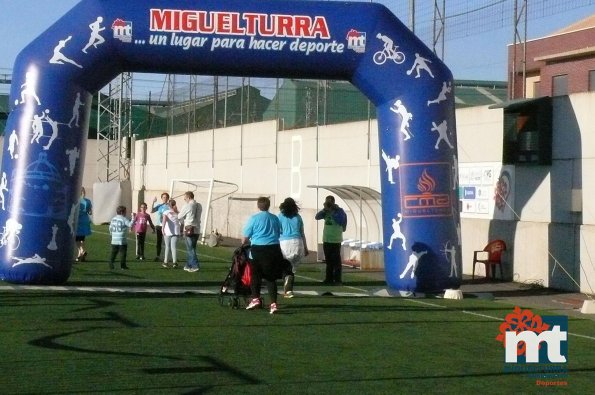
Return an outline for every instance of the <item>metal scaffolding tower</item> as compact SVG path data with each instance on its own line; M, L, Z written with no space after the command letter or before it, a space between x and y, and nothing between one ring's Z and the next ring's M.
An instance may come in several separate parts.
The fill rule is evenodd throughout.
M98 93L97 122L97 145L98 155L97 178L98 182L121 181L130 179L130 172L132 141L132 73L123 73L107 85L107 94Z
M446 15L445 0L434 0L432 8L433 17L432 18L432 49L435 55L444 61L444 50L446 19ZM416 0L409 0L409 28L415 35L416 31Z
M433 21L433 32L432 49L435 55L444 61L444 49L446 18L445 0L439 1L440 0L435 0L433 14L434 14Z

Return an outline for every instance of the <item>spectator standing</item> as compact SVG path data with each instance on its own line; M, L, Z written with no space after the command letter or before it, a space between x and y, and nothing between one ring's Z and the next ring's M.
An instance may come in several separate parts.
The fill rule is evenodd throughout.
M169 268L169 257L171 253L172 265L173 269L178 267L177 258L177 249L176 247L178 239L180 235L180 223L178 217L178 210L175 200L171 199L168 203L169 209L163 213L161 218L162 228L165 243L164 260L162 266L165 268Z
M251 287L251 300L246 309L250 310L261 307L260 289L263 278L266 282L271 303L270 306L270 314L274 314L278 312L277 299L277 290L276 279L281 277L284 259L281 250L279 242L281 231L281 224L278 217L272 214L268 211L270 207L270 199L267 197L259 197L257 201L257 206L260 211L250 217L244 227L242 244L251 244L251 253L252 257L251 266L252 270Z
M151 217L147 212L148 205L144 202L139 205L139 211L133 215L132 227L136 235L136 260L145 260L145 256L144 251L146 237L147 227L149 226L155 233L155 227L152 221Z
M293 297L293 281L297 268L303 257L308 255L307 243L305 237L303 220L299 213L299 208L294 199L288 196L280 206L280 212L278 216L282 227L280 239L280 245L284 258L288 260L291 264L291 273L284 276L284 295L287 297Z
M187 262L184 268L185 271L192 272L196 272L200 269L200 265L198 259L196 251L197 243L199 235L200 223L200 219L202 211L202 206L194 200L194 195L192 191L189 191L184 194L184 200L186 204L181 210L178 215L178 217L182 223L187 255Z
M126 217L126 207L122 206L118 206L116 210L116 216L110 221L109 230L111 237L111 254L109 264L109 269L114 269L115 260L118 254L120 254L120 267L123 271L129 269L126 262L127 254L127 234L132 226L132 222Z
M154 259L155 262L159 262L160 258L163 240L162 218L164 212L170 209L168 204L170 197L168 193L164 192L160 195L161 203L157 204L157 197L154 197L153 201L153 205L151 213L156 213L155 230L157 240L156 241L156 256Z
M323 209L318 212L315 216L316 220L324 219L323 236L323 249L325 258L326 268L325 278L323 283L329 285L342 285L342 270L341 243L343 239L342 233L346 230L347 224L347 217L344 210L337 205L333 196L328 195L323 204Z
M79 202L79 210L77 226L75 240L78 247L78 253L75 262L84 262L88 254L85 247L85 239L92 234L91 226L92 204L91 200L87 198L84 186L81 190L81 194Z

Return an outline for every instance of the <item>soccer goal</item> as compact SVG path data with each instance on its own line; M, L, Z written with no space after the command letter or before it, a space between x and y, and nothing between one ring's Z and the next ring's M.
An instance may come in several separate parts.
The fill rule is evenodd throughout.
M170 195L172 199L179 199L188 191L192 191L195 196L195 200L202 205L203 211L202 216L201 243L204 244L206 239L212 231L217 229L214 218L221 218L223 214L227 215L227 210L222 208L218 210L217 201L234 193L239 189L238 185L234 183L213 179L172 179L170 185ZM213 214L217 211L221 211L221 213Z

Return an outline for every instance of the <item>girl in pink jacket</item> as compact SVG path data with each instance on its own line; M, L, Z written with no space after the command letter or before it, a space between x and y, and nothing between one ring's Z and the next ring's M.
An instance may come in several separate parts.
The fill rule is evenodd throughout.
M155 227L151 219L151 215L147 213L147 204L143 202L140 204L138 213L134 214L133 212L132 224L132 228L136 235L136 260L145 260L144 252L144 248L147 229L148 225L155 233Z

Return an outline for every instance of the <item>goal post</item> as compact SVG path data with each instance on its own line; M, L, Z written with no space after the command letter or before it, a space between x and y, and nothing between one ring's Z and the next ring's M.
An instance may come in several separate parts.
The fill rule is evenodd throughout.
M209 219L212 214L212 208L213 202L233 194L239 189L238 185L234 183L210 178L212 179L172 179L170 182L170 197L173 199L184 195L185 192L192 191L195 195L195 200L203 205L201 237L201 243L205 244L205 238L208 236L207 231L209 225L213 221Z

